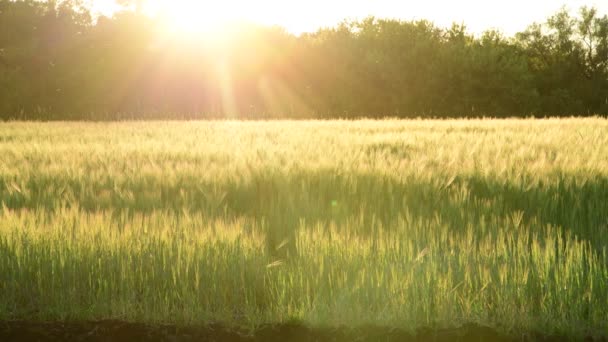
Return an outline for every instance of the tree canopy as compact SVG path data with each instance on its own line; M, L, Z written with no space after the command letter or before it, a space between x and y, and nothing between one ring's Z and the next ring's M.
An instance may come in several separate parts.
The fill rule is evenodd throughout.
M435 117L608 115L608 16L599 14L595 8L583 7L574 15L564 9L547 19L545 23L535 23L513 37L506 37L498 31L488 31L478 36L471 35L463 24L441 29L427 20L403 21L372 18L343 22L335 27L297 36L279 28L243 23L232 25L218 37L171 36L162 30L158 22L138 12L135 5L109 17L94 18L80 1L0 0L0 118L54 120L79 119L98 120L164 118L344 118L367 117Z

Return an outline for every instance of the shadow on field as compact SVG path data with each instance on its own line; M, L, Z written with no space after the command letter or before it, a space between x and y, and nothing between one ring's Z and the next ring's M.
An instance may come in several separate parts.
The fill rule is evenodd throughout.
M392 223L404 216L415 219L432 220L437 218L455 230L484 221L490 225L503 224L503 221L516 219L525 224L533 223L537 228L550 224L592 243L594 248L601 253L606 244L605 233L608 229L608 178L600 175L554 175L546 178L521 175L510 178L475 175L423 178L410 176L400 179L374 172L366 173L343 173L339 170L312 170L300 170L288 172L272 171L251 173L246 180L227 178L216 183L202 183L200 179L184 177L172 179L157 178L147 179L130 179L124 184L90 181L80 179L32 177L18 185L0 178L0 205L16 210L41 208L52 211L62 207L76 207L88 212L111 211L117 216L156 211L173 212L179 215L184 212L200 214L206 217L228 219L239 217L248 217L262 224L268 236L268 248L273 251L285 241L289 241L302 222L308 224L332 222L338 225L357 219L362 227L356 234L368 234L380 225L389 230Z
M459 176L448 178L398 180L373 174L344 175L328 172L298 174L289 178L261 176L246 187L225 187L223 202L224 213L236 216L263 218L272 243L290 240L302 220L308 224L323 223L347 224L357 220L357 235L373 234L379 227L390 230L398 220L406 216L410 220L421 220L446 224L456 232L461 231L468 225L478 226L482 221L488 227L504 226L507 221L532 230L551 225L582 240L589 241L600 255L607 244L605 234L608 229L608 219L605 214L608 210L608 178L599 176L587 178L582 180L575 176L560 175L549 181L523 177L507 181L479 176ZM220 212L207 212L214 217ZM200 206L189 209L196 211Z
M333 341L337 342L368 341L434 342L463 341L569 341L564 337L543 335L535 333L522 335L515 338L505 336L489 328L471 324L459 328L438 330L422 329L413 334L402 330L378 327L314 329L298 324L270 325L262 326L253 333L234 330L218 325L209 325L202 327L181 327L165 325L156 326L112 321L77 323L42 323L19 321L0 323L0 340L8 342L17 341L35 341L39 342L70 341L113 341L117 342L146 341L226 341L230 342L285 341L306 342L311 341ZM591 341L607 341L607 338L587 337Z

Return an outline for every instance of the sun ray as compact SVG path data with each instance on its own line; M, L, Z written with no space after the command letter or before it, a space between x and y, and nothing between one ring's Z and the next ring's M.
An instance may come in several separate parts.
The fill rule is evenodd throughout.
M229 119L235 117L238 112L233 90L233 86L230 69L224 62L220 62L217 69L218 77L218 81L220 90L221 102L222 110Z

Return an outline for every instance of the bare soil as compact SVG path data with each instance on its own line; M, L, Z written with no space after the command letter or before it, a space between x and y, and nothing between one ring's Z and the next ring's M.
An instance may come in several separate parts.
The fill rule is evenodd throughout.
M517 337L506 337L489 328L471 324L455 329L434 330L430 329L420 329L414 335L403 330L377 327L314 329L298 324L269 325L263 326L253 333L229 329L220 325L210 325L195 327L181 327L169 325L150 325L112 321L62 323L54 322L5 321L0 323L0 342L24 341L48 342L55 341L110 341L115 342L130 341L168 341L172 342L191 341L227 341L231 342L290 341L300 342L317 341L353 342L364 341L436 342L471 341L567 341L568 339L557 336L547 336L540 334L528 334ZM608 341L606 337L590 337L584 341Z

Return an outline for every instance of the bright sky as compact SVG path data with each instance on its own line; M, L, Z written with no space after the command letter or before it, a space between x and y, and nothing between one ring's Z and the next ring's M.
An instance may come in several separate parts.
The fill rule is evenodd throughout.
M185 29L201 28L210 23L214 24L225 20L245 19L259 23L282 26L294 33L314 31L320 27L332 26L344 19L364 18L371 15L382 18L395 18L407 20L418 19L427 19L442 27L450 26L454 22L464 22L472 33L479 33L490 28L497 28L509 36L524 29L533 22L541 22L564 6L573 12L578 10L582 5L595 6L601 15L608 14L608 0L462 0L458 1L442 0L314 0L297 1L277 0L149 0L148 12L165 13L176 24ZM90 0L95 10L110 15L117 8L113 0Z

